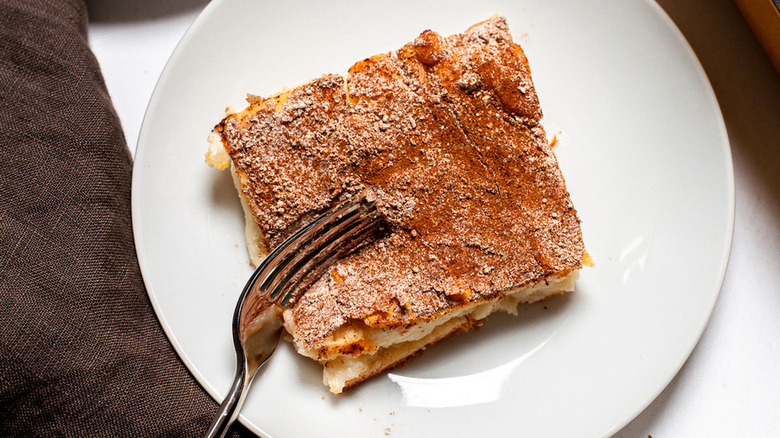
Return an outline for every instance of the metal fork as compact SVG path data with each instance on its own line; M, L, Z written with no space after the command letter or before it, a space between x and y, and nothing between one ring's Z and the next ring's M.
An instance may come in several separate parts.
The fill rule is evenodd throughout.
M274 351L282 332L282 310L293 305L298 294L312 284L332 262L363 243L380 228L375 200L364 192L354 198L330 210L292 235L267 256L254 272L245 286L236 306L233 318L232 332L237 361L236 372L231 388L221 405L205 437L224 437L237 417L249 387L257 371L269 358Z

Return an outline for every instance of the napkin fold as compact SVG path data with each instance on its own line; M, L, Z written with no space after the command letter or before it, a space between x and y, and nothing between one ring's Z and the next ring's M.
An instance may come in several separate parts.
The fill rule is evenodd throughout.
M216 411L216 404L200 387L176 355L156 319L142 281L134 247L130 213L131 157L97 62L88 47L86 6L82 0L0 0L0 436L201 436ZM252 436L240 425L233 436Z

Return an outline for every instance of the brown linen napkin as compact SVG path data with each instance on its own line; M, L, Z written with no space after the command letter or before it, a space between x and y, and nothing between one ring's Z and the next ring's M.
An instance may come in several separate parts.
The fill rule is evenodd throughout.
M83 0L0 0L0 436L196 436L205 432L217 405L200 387L179 360L160 327L145 292L134 249L130 213L131 158L96 61L88 48L86 10ZM236 436L252 435L238 426Z

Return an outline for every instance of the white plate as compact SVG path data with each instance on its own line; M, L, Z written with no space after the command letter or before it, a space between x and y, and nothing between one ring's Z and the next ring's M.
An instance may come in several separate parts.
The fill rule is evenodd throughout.
M220 401L231 383L234 363L230 326L235 301L251 270L243 241L243 217L229 176L205 166L206 137L228 104L243 107L245 93L266 95L326 73L343 73L356 60L400 47L427 27L451 35L494 13L505 15L516 40L525 48L545 114L545 125L563 131L556 150L574 202L582 218L586 244L597 265L584 270L576 293L520 309L519 318L501 314L490 318L482 329L442 342L406 366L380 376L339 397L328 394L320 382L320 367L283 344L256 381L243 410L242 422L259 434L277 437L322 436L593 436L613 434L644 409L677 373L699 339L716 300L727 263L733 223L734 197L730 152L720 112L707 79L687 43L662 10L650 1L535 1L431 2L418 0L383 2L271 2L228 0L211 2L172 55L151 100L140 136L133 183L133 216L137 249L148 292L158 316L179 355L207 391Z

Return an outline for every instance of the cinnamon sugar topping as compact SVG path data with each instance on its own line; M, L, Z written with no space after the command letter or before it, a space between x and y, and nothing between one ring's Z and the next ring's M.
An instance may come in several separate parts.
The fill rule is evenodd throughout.
M537 283L552 275L565 275L581 266L583 247L579 222L540 122L542 115L525 56L519 46L514 45L503 18L494 18L472 27L464 33L445 38L429 30L396 52L374 56L354 64L346 77L329 74L286 93L266 99L254 98L248 110L227 117L217 128L243 182L242 187L258 225L273 248L298 226L341 200L369 187L376 195L378 206L388 225L387 231L379 240L342 259L298 301L293 311L300 337L311 349L323 348L323 341L339 327L356 321L373 326L402 326L433 318L463 304L493 298L508 289Z

